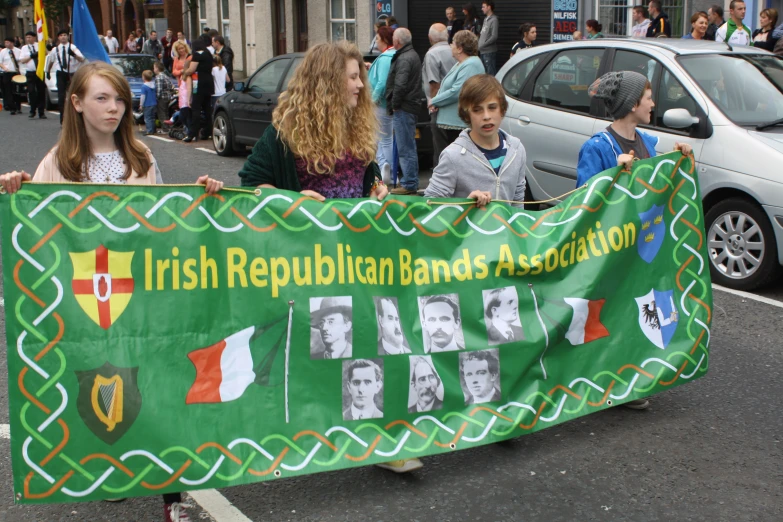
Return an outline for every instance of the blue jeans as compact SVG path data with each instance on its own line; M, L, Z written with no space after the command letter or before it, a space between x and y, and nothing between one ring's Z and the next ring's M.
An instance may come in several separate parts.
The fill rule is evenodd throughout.
M386 108L376 107L376 113L379 123L378 148L376 156L376 161L382 170L384 164L388 164L392 167L393 157L393 118L386 113Z
M143 109L144 119L146 127L146 131L148 134L155 133L156 127L155 121L156 119L156 106L144 106Z
M485 68L485 72L490 75L495 76L497 72L497 65L496 67L497 59L497 52L493 52L489 53L484 53L479 56Z
M414 191L418 189L418 175L419 171L417 149L415 138L416 123L417 117L413 114L400 110L396 110L393 116L393 127L402 173L402 179L400 184L407 189Z

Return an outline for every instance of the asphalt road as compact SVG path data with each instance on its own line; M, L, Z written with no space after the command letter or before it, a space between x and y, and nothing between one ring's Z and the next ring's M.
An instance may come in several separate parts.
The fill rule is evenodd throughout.
M425 459L425 468L410 475L396 476L373 466L219 490L246 518L255 521L576 521L783 521L783 418L779 409L783 396L779 372L783 366L779 324L783 321L783 286L779 283L757 293L779 301L778 306L716 290L709 371L706 377L654 397L652 407L644 412L615 408L507 442ZM13 502L9 440L0 437L0 521L162 521L162 502L158 496L116 503L99 502L48 506L16 506ZM146 138L168 183L188 183L204 172L235 186L243 158L221 158L197 148L211 148L209 141L187 145ZM1 113L0 122L0 173L21 167L31 172L58 136L59 128L55 114L45 122ZM0 425L9 424L4 316L0 322ZM208 513L190 499L192 520L239 521L216 510Z

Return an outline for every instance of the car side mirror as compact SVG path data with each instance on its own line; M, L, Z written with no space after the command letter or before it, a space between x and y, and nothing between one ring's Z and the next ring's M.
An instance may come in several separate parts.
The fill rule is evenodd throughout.
M675 129L687 129L699 123L699 118L691 115L687 109L681 108L671 109L665 112L663 116L663 122L667 127Z
M236 82L234 85L234 90L238 92L242 92L243 91L245 86L244 82Z

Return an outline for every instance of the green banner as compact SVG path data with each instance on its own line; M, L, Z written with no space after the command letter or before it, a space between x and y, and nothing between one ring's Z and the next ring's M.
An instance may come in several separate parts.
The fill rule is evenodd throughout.
M602 173L554 207L536 213L496 202L481 210L462 200L428 200L416 197L318 202L287 191L229 189L208 197L201 187L64 184L25 184L16 195L0 195L14 487L18 503L70 502L214 488L443 453L512 438L674 387L707 373L712 299L699 189L691 158L672 153L636 163L632 173L615 169Z

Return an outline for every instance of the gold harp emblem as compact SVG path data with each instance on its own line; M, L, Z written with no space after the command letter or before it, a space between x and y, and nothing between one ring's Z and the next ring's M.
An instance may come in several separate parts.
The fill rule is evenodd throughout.
M107 431L110 432L123 420L123 381L120 375L115 375L109 378L106 378L100 375L96 375L91 393L91 400L93 411L100 422L107 426Z

